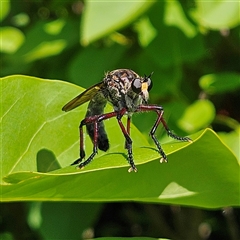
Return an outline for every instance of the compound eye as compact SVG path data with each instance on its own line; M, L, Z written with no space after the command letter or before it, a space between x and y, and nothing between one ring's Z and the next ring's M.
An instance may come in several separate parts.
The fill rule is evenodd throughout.
M142 83L140 79L137 78L133 80L132 85L132 90L136 93L140 93L142 90Z
M151 90L153 85L151 79L149 77L147 80L148 87L148 91L150 91Z

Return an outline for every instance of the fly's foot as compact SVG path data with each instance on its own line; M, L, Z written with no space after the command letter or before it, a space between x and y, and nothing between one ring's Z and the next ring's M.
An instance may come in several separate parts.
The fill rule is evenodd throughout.
M85 167L84 163L82 163L78 165L77 168L80 169L84 169L84 165Z
M71 166L77 164L79 164L82 160L82 158L80 158L78 159L71 164Z
M185 137L185 141L189 141L187 142L192 143L193 141L191 138L187 137Z
M160 160L160 163L165 163L163 162L167 163L168 162L167 158L163 158L163 156Z
M133 171L136 172L137 172L137 168L134 166L133 166L129 168L128 171L129 173Z
M174 138L180 141L192 143L193 141L191 138L187 137L178 137L178 139L176 138Z

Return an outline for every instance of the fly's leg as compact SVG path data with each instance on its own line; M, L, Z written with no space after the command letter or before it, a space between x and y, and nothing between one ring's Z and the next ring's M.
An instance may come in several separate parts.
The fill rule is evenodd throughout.
M155 123L150 132L150 134L154 142L157 147L159 152L162 157L160 160L160 163L167 162L168 162L167 157L158 140L155 135L155 133L160 122L162 118L163 112L164 111L157 111L158 117Z
M191 138L187 137L184 137L178 136L171 131L168 127L166 122L162 116L161 121L164 127L167 132L168 136L170 136L170 137L179 141L185 141L192 142Z
M121 115L120 119L125 113L126 111L124 108L122 111L118 112L112 112L104 114L91 116L86 117L83 121L82 119L79 129L80 129L80 158L75 161L72 165L77 164L79 164L78 168L82 168L91 162L98 151L98 139L99 131L98 133L99 126L98 126L101 121L114 117ZM88 157L88 159L83 162L82 161L85 156L84 144L83 131L83 126L89 124L94 124L93 139L92 137L93 146L93 150L92 154ZM134 165L134 164L130 166L136 167ZM125 131L126 133L124 126L122 126ZM132 169L135 171L136 168ZM131 141L130 137L128 136L130 140Z
M97 153L97 147L98 141L97 143L98 135L98 120L101 115L95 115L97 116L89 117L88 117L81 121L81 123L79 127L80 133L80 158L73 162L71 165L79 164L78 167L79 168L81 169L92 161L94 157ZM82 161L85 157L84 143L83 128L84 124L85 125L89 123L94 123L94 131L93 146L93 150L92 154L88 157L88 159L83 162Z
M130 131L130 118L128 118L127 129L124 126L121 120L122 117L125 112L124 113L117 115L117 119L120 127L124 135L126 141L125 143L125 147L128 151L128 161L131 166L128 171L129 172L133 172L131 171L137 172L137 168L136 167L133 159L132 146L132 141L129 135Z
M166 162L167 162L167 157L160 144L155 135L155 133L160 122L162 123L168 135L174 139L181 141L185 141L192 142L192 140L188 137L181 137L174 134L169 128L163 117L164 110L163 109L161 106L151 105L140 105L136 112L154 111L156 112L158 116L150 132L150 134L154 142L158 149L158 150L162 157L160 160L161 163Z
M131 122L131 118L132 117L128 116L127 121L127 128L126 129L129 136L130 136L130 128ZM125 149L128 149L127 142L125 139Z
M126 109L122 109L121 111L117 112L112 112L104 114L86 117L81 123L79 128L80 130L80 158L75 161L72 165L77 164L79 164L78 168L82 168L91 162L96 154L97 154L98 144L98 123L102 121L113 117L117 117L118 122L121 129L124 135L126 141L125 146L128 151L128 161L131 166L132 167L128 170L129 172L133 171L137 172L137 169L134 163L132 149L132 141L129 135L130 131L130 122L131 118L130 117L128 118L127 129L124 126L121 120L122 116L126 113ZM94 127L93 146L93 150L92 154L88 157L88 159L81 163L81 162L85 156L83 137L83 126L87 124L92 124L90 123L94 123Z
M84 142L83 129L83 125L85 125L84 119L83 122L82 120L79 127L80 141L80 158L73 162L71 165L79 164L82 160L83 159L85 158Z
M98 135L98 122L99 121L95 120L94 125L94 133L93 146L93 150L92 154L88 157L88 159L81 163L80 163L78 167L81 169L92 161L94 157L98 152L97 150L97 146L98 142L97 143ZM81 153L82 154L83 154L83 152L85 157L85 153L81 145L80 150L80 158L82 159Z
M131 168L127 171L129 172L133 172L131 171L137 172L137 168L136 167L133 159L132 148L132 141L130 137L130 128L131 118L132 117L128 116L127 125L127 130L124 126L121 120L122 116L126 113L126 109L124 108L118 112L114 112L105 114L103 114L99 117L98 121L100 121L116 116L120 127L124 135L125 139L125 147L128 151L128 161L131 166Z

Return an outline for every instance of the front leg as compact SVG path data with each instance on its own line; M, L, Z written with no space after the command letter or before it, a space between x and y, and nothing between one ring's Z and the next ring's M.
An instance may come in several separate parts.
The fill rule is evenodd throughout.
M140 105L136 111L137 112L155 111L156 112L158 116L150 132L150 136L151 136L159 152L162 157L160 160L160 163L167 162L167 157L165 153L155 135L155 133L158 127L160 122L162 123L168 135L174 139L181 141L185 141L192 142L192 140L188 137L181 137L174 134L169 128L163 117L164 110L163 109L161 106L151 105Z

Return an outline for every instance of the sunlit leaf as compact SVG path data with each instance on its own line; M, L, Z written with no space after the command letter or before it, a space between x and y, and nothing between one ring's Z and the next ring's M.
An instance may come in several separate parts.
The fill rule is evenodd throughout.
M141 18L135 25L134 28L138 33L139 43L142 45L140 46L146 47L155 37L157 33L156 29L153 27L150 21L146 16L145 18Z
M215 116L215 110L214 106L212 102L208 100L197 100L189 106L188 106L183 114L183 116L179 119L178 123L179 127L183 129L187 132L195 132L199 130L200 129L207 127L213 120Z
M65 26L66 22L64 19L57 19L57 20L50 22L46 24L45 24L44 28L47 33L50 34L55 35L59 34L62 30L63 27Z
M20 13L16 15L12 18L12 22L13 22L15 26L21 27L25 26L30 23L30 16L29 18L28 14L21 12L23 13Z
M189 21L185 15L183 10L181 6L179 1L173 0L168 0L166 5L166 9L164 18L165 24L171 26L175 26L182 30L185 34L186 36L190 38L194 37L197 33L197 30L195 26Z
M217 1L196 1L196 8L192 11L192 15L199 25L205 28L210 29L218 30L231 28L235 27L240 24L239 12L240 6L240 2L238 1L219 0Z
M132 22L134 20L149 8L155 2L146 0L142 1L125 1L124 4L120 1L115 0L111 1L96 1L90 0L86 1L85 12L84 10L81 29L82 30L81 43L86 45L114 31L116 31Z
M126 160L126 151L124 147L124 139L115 119L106 121L106 129L110 139L111 147L107 153L100 152L93 162L82 170L78 170L73 166L69 166L78 156L79 148L78 129L79 121L85 116L86 104L66 114L60 110L63 105L82 91L78 86L55 80L45 80L24 76L12 76L1 79L1 93L4 104L1 110L1 137L2 141L1 156L1 201L99 201L132 201L187 205L209 208L217 208L225 206L239 206L239 165L236 158L229 149L223 144L215 133L208 129L192 135L193 143L172 141L162 146L169 158L169 164L159 164L160 157L156 149L151 147L139 131L133 125L131 130L133 142L133 151L136 164L138 168L138 173L127 173L129 166ZM91 152L92 144L88 137L86 137L86 145L87 155ZM44 166L40 166L41 161L45 161ZM111 107L107 107L107 111L111 111Z
M24 35L19 29L11 27L2 27L1 29L0 27L1 45L0 51L6 53L12 54L16 52L23 43L25 39L25 37Z

